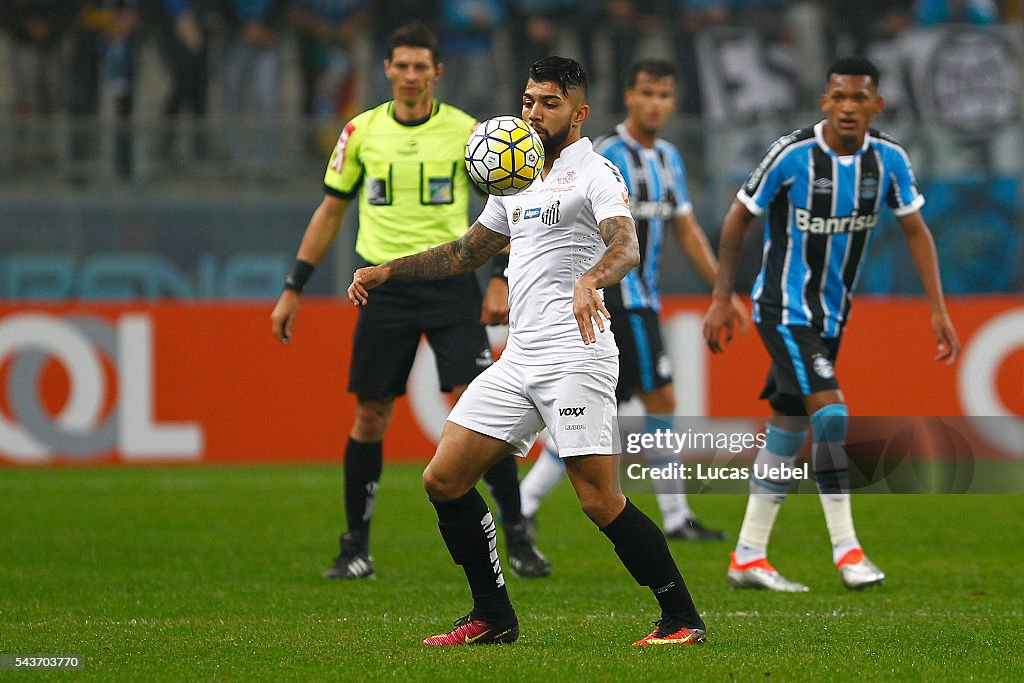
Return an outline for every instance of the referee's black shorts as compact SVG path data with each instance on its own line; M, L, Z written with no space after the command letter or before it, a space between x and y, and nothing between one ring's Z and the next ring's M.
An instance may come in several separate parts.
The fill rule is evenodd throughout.
M611 315L611 327L619 352L619 377L616 389L616 398L619 403L627 401L637 392L647 393L672 382L671 364L664 345L658 313L651 308L631 309L616 308L609 308Z
M772 407L784 415L803 416L807 415L804 401L805 397L815 392L840 389L834 368L842 336L823 337L816 329L806 326L758 323L757 329L773 362L769 370L765 385L760 398L767 399Z
M421 336L425 335L435 355L441 390L447 392L458 386L467 384L493 363L485 328L480 323L482 295L474 273L442 280L432 281L390 281L370 291L367 304L361 308L354 336L348 390L361 398L372 399L404 395Z

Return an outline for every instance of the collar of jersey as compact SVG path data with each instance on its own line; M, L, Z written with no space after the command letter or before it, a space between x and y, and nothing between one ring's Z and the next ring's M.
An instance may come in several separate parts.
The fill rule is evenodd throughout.
M388 103L388 117L393 121L399 125L407 127L415 127L427 123L431 118L437 114L440 106L440 101L435 99L432 105L431 112L424 119L412 122L406 122L400 121L396 118L394 110L395 104L394 99Z
M552 173L557 166L563 165L562 162L569 163L574 163L577 159L581 158L587 153L592 151L593 147L589 138L584 136L577 141L562 149L562 150L552 166Z
M616 125L615 129L618 134L628 146L637 151L642 153L652 151L656 149L660 138L655 138L654 144L651 148L647 148L634 138L629 132L626 124L623 122Z
M851 156L849 155L840 155L830 148L825 141L823 133L823 128L826 122L825 120L820 120L814 127L815 138L817 143L822 150L831 156L835 157L844 156ZM858 156L867 150L872 139L869 131L867 131L862 146L853 156Z

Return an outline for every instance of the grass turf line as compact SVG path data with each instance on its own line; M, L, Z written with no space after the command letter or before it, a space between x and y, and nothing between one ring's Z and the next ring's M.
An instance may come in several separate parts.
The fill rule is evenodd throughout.
M935 679L1024 679L1024 577L1020 566L1024 521L1020 495L854 496L858 532L869 554L890 575L884 587L858 594L844 590L834 569L817 496L791 496L782 509L773 538L771 560L786 576L811 585L811 593L794 595L728 590L723 576L746 501L743 495L692 496L691 503L704 522L730 532L726 543L672 542L671 547L710 630L706 647L631 649L658 615L650 592L636 586L616 559L608 541L581 515L568 483L556 489L539 513L538 544L555 566L551 578L527 581L505 574L523 629L516 646L437 651L420 646L422 637L445 631L471 604L461 570L452 564L436 529L436 518L421 489L419 466L388 465L385 470L373 525L377 581L327 582L318 577L332 559L342 516L340 467L103 468L0 471L0 518L4 527L0 571L0 654L84 654L86 670L64 674L75 680L181 680L270 679L281 680L432 679L475 676L499 680L527 680L541 674L569 680L720 678ZM657 519L654 496L637 494L632 500Z

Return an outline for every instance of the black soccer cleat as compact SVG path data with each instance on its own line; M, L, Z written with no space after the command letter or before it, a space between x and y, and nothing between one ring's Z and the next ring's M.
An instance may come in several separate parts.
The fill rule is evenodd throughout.
M322 577L326 579L354 579L375 578L373 559L368 553L368 544L359 535L351 533L344 533L339 540L340 552L329 569L323 572Z
M522 578L540 578L548 576L551 572L551 564L534 546L530 526L525 519L515 524L507 524L504 527L507 553L510 567L515 575Z
M694 518L688 518L682 525L674 529L665 531L666 538L674 540L709 541L718 541L725 540L726 536L724 532L707 528L700 522Z

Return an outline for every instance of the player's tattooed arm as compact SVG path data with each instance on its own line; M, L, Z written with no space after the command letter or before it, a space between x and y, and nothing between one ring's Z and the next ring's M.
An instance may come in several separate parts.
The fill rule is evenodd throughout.
M427 280L440 279L470 272L482 265L509 244L509 237L493 231L476 221L467 232L459 239L420 253L394 260L386 264L390 270L389 277L396 279L414 279Z
M601 259L583 275L593 280L593 287L602 288L616 284L632 269L638 265L640 260L638 240L633 219L623 216L614 216L601 221L599 228L607 248Z
M606 219L600 223L599 227L607 248L601 259L578 279L574 287L573 300L573 310L584 344L596 343L598 332L604 333L606 320L610 320L611 316L598 290L618 282L640 261L638 241L632 218L618 216Z
M417 280L437 280L473 271L509 244L509 237L493 231L476 221L462 238L422 252L374 266L358 269L354 274L352 283L348 289L348 298L356 306L366 304L368 290L378 286L390 279Z

